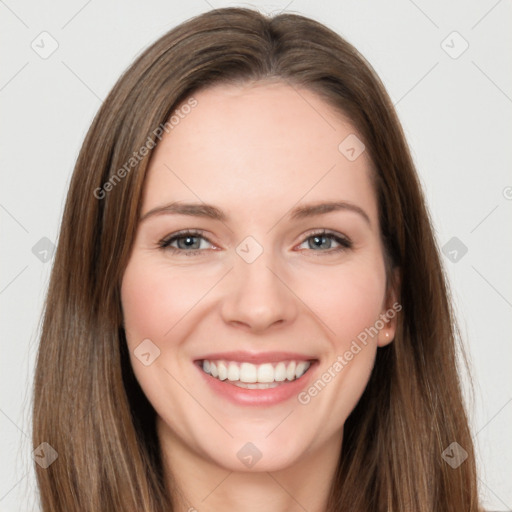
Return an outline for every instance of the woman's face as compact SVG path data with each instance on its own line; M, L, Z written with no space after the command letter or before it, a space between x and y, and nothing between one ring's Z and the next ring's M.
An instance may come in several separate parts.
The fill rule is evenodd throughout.
M279 83L238 86L216 86L194 94L197 105L180 110L179 120L155 148L146 180L140 221L134 247L121 284L125 329L134 373L157 414L159 436L173 451L235 471L282 469L320 453L339 454L344 422L357 403L369 379L377 348L394 339L394 293L386 295L386 278L375 193L370 180L371 162L352 126L314 93ZM339 203L336 208L318 206L324 203Z

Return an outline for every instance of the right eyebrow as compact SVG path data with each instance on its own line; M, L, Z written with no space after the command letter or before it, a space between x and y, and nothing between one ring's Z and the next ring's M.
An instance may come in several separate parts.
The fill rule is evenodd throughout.
M205 203L183 203L174 202L156 207L147 212L141 216L140 221L141 222L150 217L157 215L168 214L185 215L210 218L214 220L224 221L228 220L226 214L216 207Z

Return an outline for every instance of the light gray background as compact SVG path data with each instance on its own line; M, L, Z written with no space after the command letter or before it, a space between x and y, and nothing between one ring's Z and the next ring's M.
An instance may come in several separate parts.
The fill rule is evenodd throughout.
M512 417L511 345L512 288L510 223L512 215L511 137L512 133L511 1L434 2L405 0L391 2L365 1L286 2L241 4L218 0L185 2L171 1L62 0L50 2L0 0L0 32L2 55L0 73L2 186L0 190L0 210L2 245L0 281L1 323L1 357L0 442L2 450L0 469L0 511L38 510L31 458L30 421L31 389L40 317L52 260L44 261L44 251L31 249L44 237L56 242L66 192L76 156L92 118L120 74L146 46L183 20L212 8L233 5L257 6L263 12L286 10L313 17L343 35L363 53L383 79L403 123L427 196L440 247L456 236L469 250L464 254L443 256L470 356L476 385L471 422L478 453L482 499L488 510L512 510L512 443L509 436ZM59 46L46 60L39 55L50 50L53 38ZM460 56L465 40L470 46Z

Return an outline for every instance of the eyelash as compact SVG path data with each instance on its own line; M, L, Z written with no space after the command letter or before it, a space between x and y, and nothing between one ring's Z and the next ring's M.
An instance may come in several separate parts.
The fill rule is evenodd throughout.
M202 249L194 249L190 251L169 246L171 243L182 238L193 237L198 237L202 238L211 244L211 242L207 238L203 236L204 231L198 230L185 230L176 233L158 242L158 247L163 250L169 251L176 254L185 254L188 256L192 256L205 251ZM327 254L339 253L348 249L352 248L352 243L348 238L339 236L336 233L325 230L319 230L309 234L300 245L301 245L309 239L315 237L324 236L338 243L340 247L330 250L312 251L315 252L319 252L319 256Z

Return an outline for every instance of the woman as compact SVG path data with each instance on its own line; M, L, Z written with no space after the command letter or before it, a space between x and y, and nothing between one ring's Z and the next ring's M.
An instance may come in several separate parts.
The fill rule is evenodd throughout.
M165 510L456 511L479 511L473 447L456 368L456 332L447 287L425 202L402 129L383 85L363 57L341 37L315 21L288 13L269 18L249 9L230 8L211 11L183 23L148 48L118 81L94 120L79 155L68 194L47 300L35 380L33 446L47 443L58 456L50 464L36 465L43 511Z

